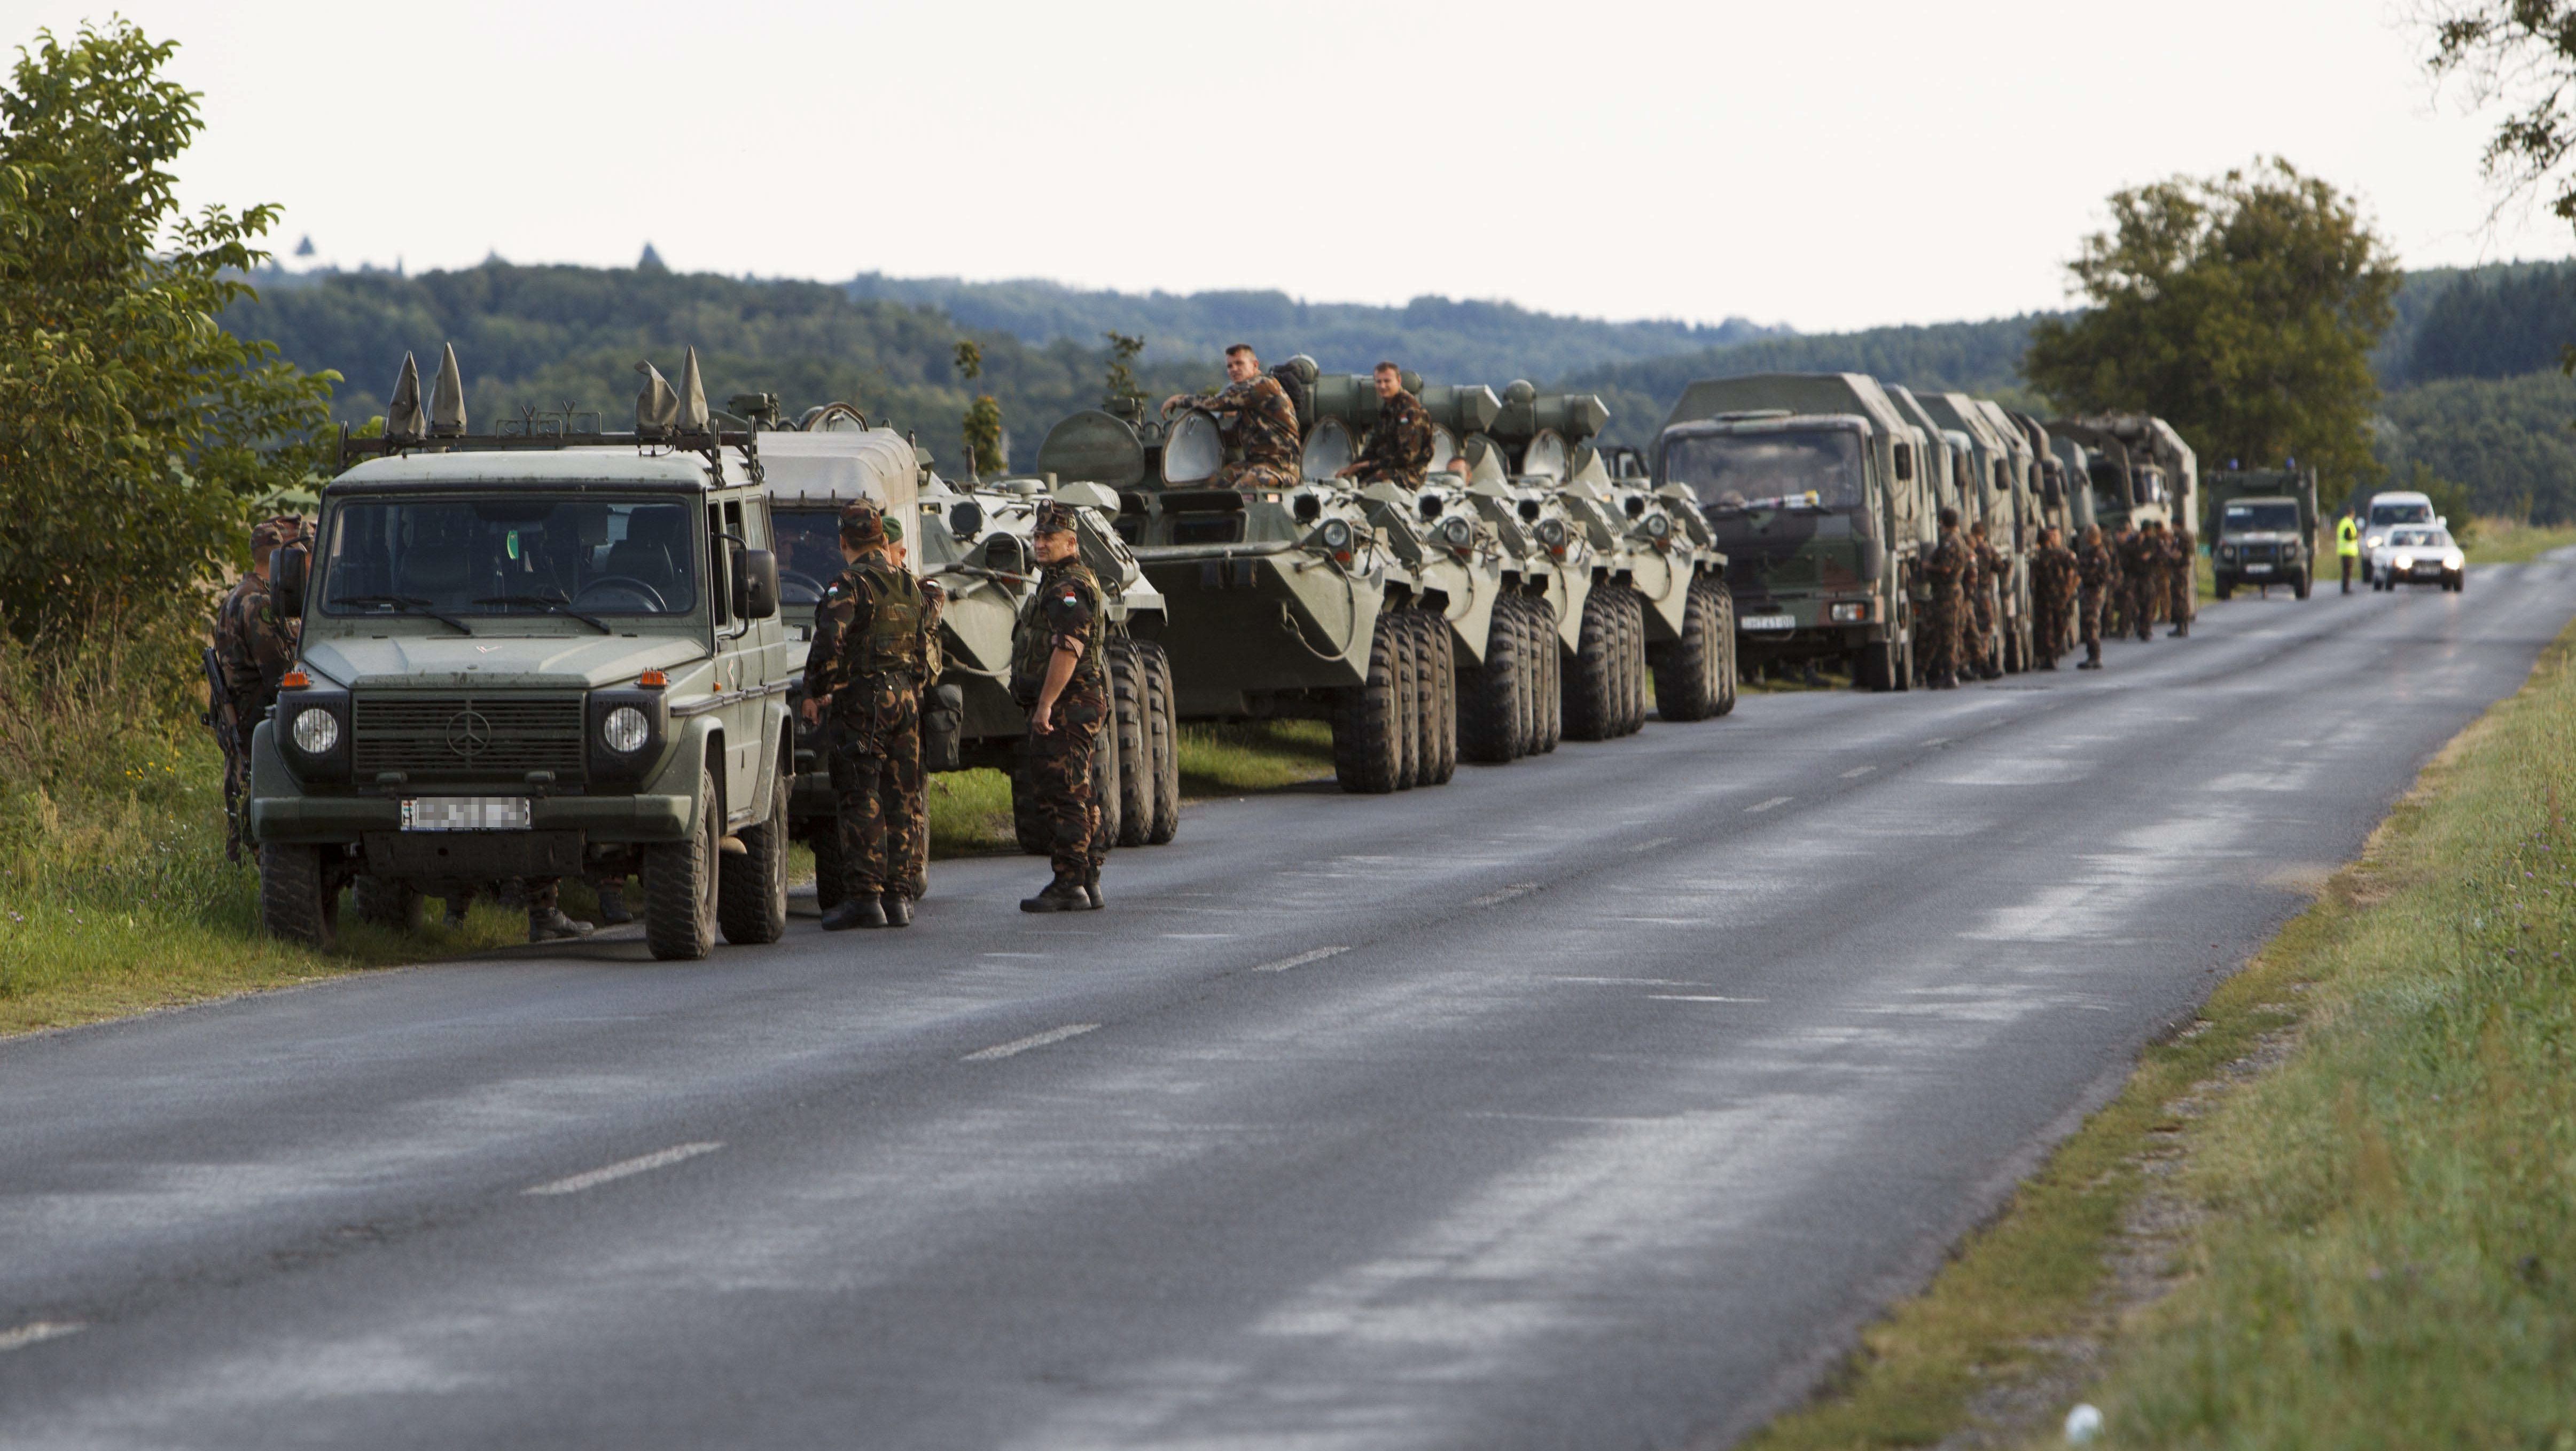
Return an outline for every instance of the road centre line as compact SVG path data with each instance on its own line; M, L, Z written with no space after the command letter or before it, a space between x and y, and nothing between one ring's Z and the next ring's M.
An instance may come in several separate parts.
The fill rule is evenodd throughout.
M1758 814L1789 803L1795 799L1793 796L1780 796L1763 801L1745 809L1745 814Z
M86 1322L67 1322L35 1321L0 1333L0 1354L48 1340L70 1335L87 1328Z
M534 1197L570 1194L674 1164L720 1149L722 1141L703 1141L679 1145L531 1187L521 1192Z
M1628 854L1639 854L1672 844L1677 838L1667 836L1654 838L1626 848Z
M1325 947L1304 952L1272 962L1254 966L1250 971L1259 972L1280 972L1325 959L1351 950L1347 945Z
M1868 774L1877 768L1873 765L1864 765L1841 773L1841 779L1850 780Z
M1622 977L1567 976L1557 976L1547 979L1554 982L1587 985L1634 985L1680 987L1697 987L1705 984L1689 981Z
M1539 889L1537 883L1518 883L1489 894L1470 899L1469 905L1479 907L1493 906Z
M1102 1025L1095 1023L1065 1025L964 1055L960 1061L967 1062L995 1061L1073 1038L1096 1030Z
M1756 1004L1767 1003L1767 999L1709 995L1649 994L1647 999L1657 1001Z

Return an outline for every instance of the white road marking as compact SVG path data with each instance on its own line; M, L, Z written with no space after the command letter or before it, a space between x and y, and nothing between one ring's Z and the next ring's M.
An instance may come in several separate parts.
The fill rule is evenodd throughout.
M1611 920L1660 925L1690 926L1705 925L1708 919L1702 918L1685 918L1646 916L1622 916Z
M1672 844L1676 839L1668 836L1654 838L1627 848L1629 854L1639 854Z
M1855 779L1876 770L1875 765L1864 765L1841 773L1841 779Z
M982 953L981 957L992 958L1021 959L1043 959L1047 954L1034 953L1008 952L995 951Z
M1766 999L1708 995L1650 994L1647 999L1659 1001L1755 1004L1768 1003Z
M1920 744L1926 748L1939 747L1950 743L1952 738L1944 737L1928 738Z
M1249 970L1257 972L1280 972L1328 958L1351 950L1347 945L1325 947L1304 952L1273 962L1255 966Z
M672 1165L720 1149L722 1141L704 1141L679 1145L529 1188L522 1192L527 1195L548 1196L575 1193L600 1185Z
M996 1061L1098 1030L1101 1025L1094 1023L1065 1025L970 1053L960 1060L966 1062Z
M1229 939L1239 934L1229 933L1180 933L1167 932L1158 935L1166 939L1183 940L1202 940Z
M1480 907L1493 906L1539 889L1537 883L1521 883L1512 885L1501 890L1471 899L1469 905Z
M74 1334L86 1328L85 1322L62 1322L36 1321L0 1333L0 1352L7 1352L44 1341Z
M1796 798L1789 796L1780 796L1763 801L1745 809L1745 814L1755 814L1766 812L1779 806L1787 804Z
M1547 979L1555 982L1590 985L1633 985L1687 987L1696 987L1704 984L1682 980L1672 980L1618 977L1558 976Z

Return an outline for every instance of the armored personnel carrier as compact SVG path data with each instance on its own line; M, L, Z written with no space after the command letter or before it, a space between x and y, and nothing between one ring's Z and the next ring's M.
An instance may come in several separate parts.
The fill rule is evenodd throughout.
M1695 499L1728 561L1725 578L1733 596L1740 646L1749 662L1830 660L1849 663L1858 682L1877 690L1904 689L1911 677L1913 605L1908 586L1916 558L1927 543L1933 489L1919 458L1918 435L1875 379L1849 374L1759 374L1692 383L1669 413L1654 449L1654 483L1680 486Z
M2313 585L2317 530L2317 474L2313 468L2297 470L2225 470L2214 472L2206 482L2210 547L2216 598L2226 600L2236 588L2287 585L2298 599L2308 599Z
M641 877L645 938L657 958L703 958L720 930L731 943L769 943L784 933L791 735L785 698L798 663L782 620L761 442L748 426L708 410L693 350L676 388L651 370L632 432L601 432L595 415L523 415L490 434L468 434L460 372L449 348L426 410L407 357L380 438L341 437L342 472L321 491L314 546L280 549L272 573L277 608L302 619L301 647L271 716L254 729L246 833L260 853L262 923L271 934L321 947L334 938L341 890L354 885L362 914L400 927L418 921L423 894L455 882L633 873Z

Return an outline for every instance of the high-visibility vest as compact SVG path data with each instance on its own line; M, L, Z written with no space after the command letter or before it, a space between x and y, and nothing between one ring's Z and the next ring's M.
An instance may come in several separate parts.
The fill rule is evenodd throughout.
M2351 557L2359 555L2358 528L2353 518L2347 516L2337 525L2337 549L2340 556Z

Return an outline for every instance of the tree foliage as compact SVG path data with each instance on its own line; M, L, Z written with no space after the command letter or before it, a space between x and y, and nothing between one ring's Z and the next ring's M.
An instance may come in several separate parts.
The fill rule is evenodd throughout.
M2464 87L2472 104L2504 111L2482 157L2486 175L2500 186L2499 209L2522 197L2547 193L2557 216L2576 223L2576 169L2568 165L2576 150L2576 0L2442 0L2427 13L2435 49L2427 65L2436 78Z
M2269 467L2291 457L2318 467L2331 489L2375 474L2367 427L2378 391L2370 364L2372 348L2390 321L2401 276L2390 253L2350 199L2277 159L2210 179L2175 178L2113 195L2113 229L2088 238L2070 269L2089 308L2068 320L2045 319L2035 327L2023 371L2034 386L2070 412L2149 412L2172 422L2202 458Z
M997 398L989 393L979 393L966 409L961 421L961 441L968 466L973 475L1007 472L1009 464L1004 450L1002 416ZM960 339L955 346L956 368L965 381L972 383L982 375L982 352L972 339Z
M2394 478L2408 477L2419 462L2442 478L2458 480L2468 493L2469 507L2450 512L2455 523L2468 515L2503 517L2543 524L2576 521L2576 432L2567 421L2576 415L2576 381L2552 369L2508 379L2443 379L2396 389L2384 400L2377 438L2377 454Z
M65 42L46 31L21 53L0 102L0 518L0 621L17 638L75 642L86 631L146 632L199 623L208 577L243 557L245 516L258 496L304 479L329 386L215 324L216 314L251 292L238 276L267 257L253 245L276 220L273 206L179 214L173 164L202 128L197 97L162 75L174 48L119 20Z

